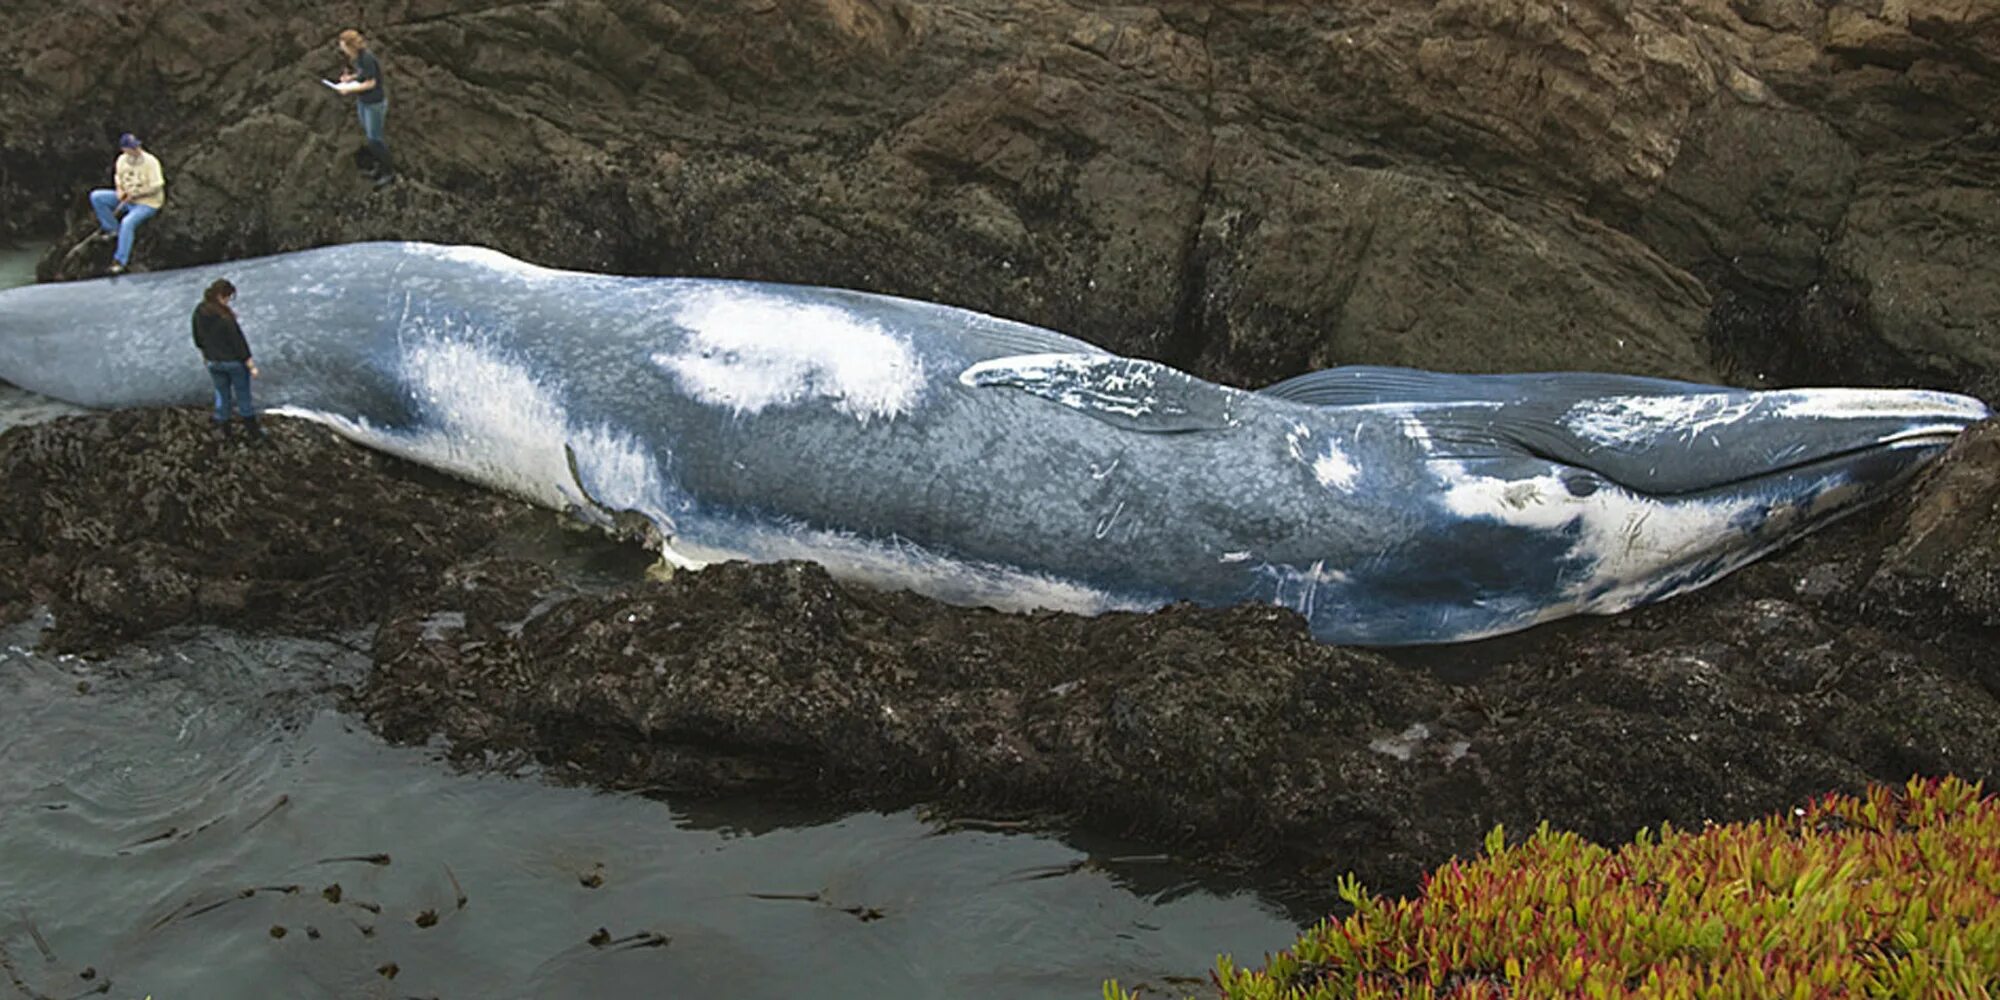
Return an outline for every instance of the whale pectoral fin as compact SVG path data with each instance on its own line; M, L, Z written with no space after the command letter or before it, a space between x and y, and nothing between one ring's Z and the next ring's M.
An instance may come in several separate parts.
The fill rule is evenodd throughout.
M1237 391L1211 384L1158 363L1105 354L1053 353L1008 356L974 364L960 373L959 382L975 388L1003 387L1016 389L1123 429L1144 433L1188 433L1221 429L1232 425L1231 410Z
M612 511L597 501L583 484L574 448L565 441L563 448L571 489L578 502L575 506L576 513L601 527L609 527L612 523Z
M1331 407L1382 404L1512 403L1530 399L1554 403L1601 397L1675 395L1719 391L1718 387L1664 379L1599 373L1553 372L1495 375L1468 375L1384 366L1346 366L1299 375L1257 390L1259 394L1309 405Z
M566 463L574 493L581 501L575 509L580 516L618 538L643 545L648 548L663 552L667 550L667 535L651 518L635 510L613 508L594 497L583 484L574 448L566 442L563 446Z

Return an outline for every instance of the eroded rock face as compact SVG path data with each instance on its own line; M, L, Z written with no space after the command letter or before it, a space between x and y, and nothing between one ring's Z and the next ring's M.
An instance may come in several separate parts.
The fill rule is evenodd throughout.
M482 243L549 265L639 273L707 274L850 286L941 301L1026 320L1246 386L1339 363L1398 363L1453 370L1596 369L1729 381L1920 381L1960 389L1996 367L1999 186L1992 163L2000 94L2000 13L1956 0L1831 4L1800 0L1379 0L1337 5L1277 2L1060 3L1055 0L584 0L554 6L481 0L374 0L343 11L374 36L391 81L390 132L408 179L377 194L352 170L353 109L313 81L334 69L333 24L276 0L142 0L112 6L17 0L0 21L0 228L30 232L65 217L83 234L82 190L104 178L121 128L145 133L169 170L170 210L147 229L140 260L157 267L375 237Z
M12 485L0 513L0 612L51 604L64 648L102 649L157 628L204 622L341 634L374 621L374 670L356 700L373 725L394 740L447 738L455 756L474 765L529 758L596 786L691 795L755 791L857 803L939 802L966 812L1040 816L1162 839L1220 864L1272 861L1295 873L1306 902L1325 903L1333 874L1355 869L1375 887L1400 891L1446 857L1472 853L1495 822L1521 832L1543 820L1609 841L1666 820L1682 826L1762 815L1832 790L1937 773L2000 781L2000 677L1991 669L2000 486L2000 425L1985 424L1964 438L1902 502L1826 533L1692 596L1611 619L1577 620L1481 644L1382 653L1317 645L1293 614L1265 607L1080 617L1000 614L841 585L809 564L723 565L656 583L631 574L615 585L509 554L503 534L551 516L351 447L312 427L279 420L268 448L209 443L196 413L144 411L67 420L0 436L0 467Z

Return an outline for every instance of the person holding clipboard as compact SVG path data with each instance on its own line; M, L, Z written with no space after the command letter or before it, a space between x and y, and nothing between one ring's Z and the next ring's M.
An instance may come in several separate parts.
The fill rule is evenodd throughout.
M377 57L368 49L360 31L349 29L341 32L336 43L350 66L340 76L339 81L321 80L323 84L343 95L356 95L357 112L374 166L373 172L375 187L384 187L395 180L395 169L385 137L385 124L387 105L386 86Z

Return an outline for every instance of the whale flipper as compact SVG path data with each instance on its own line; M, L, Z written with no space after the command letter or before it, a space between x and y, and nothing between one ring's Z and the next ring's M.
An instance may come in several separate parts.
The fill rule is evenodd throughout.
M639 511L615 508L601 501L584 486L575 449L565 441L563 450L571 486L581 502L573 509L575 513L621 540L636 543L664 555L669 551L667 536L661 526Z
M1171 434L1217 430L1231 426L1230 407L1235 390L1208 383L1158 363L1106 354L1053 353L1009 356L980 362L965 369L958 378L961 384L972 387L1009 387L1045 399L1123 429L1142 433Z

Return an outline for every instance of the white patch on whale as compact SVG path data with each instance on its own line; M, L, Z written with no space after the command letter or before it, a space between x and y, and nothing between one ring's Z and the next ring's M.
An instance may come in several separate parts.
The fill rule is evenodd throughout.
M1312 437L1312 430L1304 423L1293 421L1287 431L1285 439L1288 453L1296 461L1310 466L1315 479L1323 488L1348 490L1352 488L1359 476L1359 467L1337 443L1330 441L1310 460L1307 456L1307 446Z
M1609 486L1582 498L1572 495L1556 472L1521 480L1481 475L1464 463L1441 462L1438 479L1445 489L1436 502L1454 516L1485 519L1551 535L1572 534L1575 540L1567 556L1590 569L1563 590L1567 601L1536 609L1533 621L1549 620L1577 612L1612 613L1697 588L1790 539L1789 524L1809 521L1824 507L1846 503L1845 493L1854 488L1840 475L1831 475L1803 494L1813 497L1807 509L1748 495L1663 501ZM1690 567L1724 554L1732 555L1713 572L1664 594L1657 591L1661 577L1677 567ZM1748 515L1759 520L1754 529L1764 543L1745 546L1743 520Z
M1313 463L1313 469L1316 480L1324 487L1346 490L1351 489L1359 478L1359 468L1349 456L1335 443L1328 441L1323 452Z
M675 305L673 320L688 330L688 337L676 352L655 354L651 359L696 400L744 414L821 399L864 421L908 414L922 395L926 373L910 342L879 323L827 304L796 302L754 292L701 291Z

